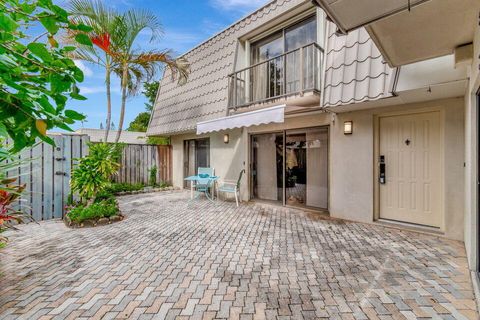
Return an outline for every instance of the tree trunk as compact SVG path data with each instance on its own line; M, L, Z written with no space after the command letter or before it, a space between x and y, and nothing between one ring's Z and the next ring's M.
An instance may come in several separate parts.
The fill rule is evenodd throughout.
M106 85L107 105L107 114L105 130L104 143L108 142L108 137L110 129L111 121L111 75L110 62L108 56L106 58L106 79L105 81Z
M121 107L120 114L119 124L117 133L115 141L115 143L118 143L120 138L123 126L125 111L127 95L128 75L128 64L124 64L123 66L121 83L122 91Z

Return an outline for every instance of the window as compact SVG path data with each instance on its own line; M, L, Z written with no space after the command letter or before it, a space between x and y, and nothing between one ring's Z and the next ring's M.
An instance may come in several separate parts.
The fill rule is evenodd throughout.
M309 44L316 43L317 37L317 30L316 17L314 16L256 42L252 46L252 60L253 64L250 82L250 90L254 101L258 101L283 95L297 92L305 88L312 89L315 85L317 53L313 47L305 47ZM302 55L301 50L295 50L304 47ZM302 70L302 61L303 63L303 73Z
M305 20L290 27L283 29L278 32L252 44L252 62L253 64L268 60L288 52L318 41L317 40L317 30L316 15Z

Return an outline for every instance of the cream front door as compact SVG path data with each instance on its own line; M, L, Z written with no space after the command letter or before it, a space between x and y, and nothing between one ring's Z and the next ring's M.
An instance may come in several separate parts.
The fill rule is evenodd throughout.
M442 183L443 179L441 145L442 147L442 136L440 112L429 112L415 114L381 117L379 126L380 138L380 155L385 157L385 183L380 185L380 218L441 228L443 217L443 190Z

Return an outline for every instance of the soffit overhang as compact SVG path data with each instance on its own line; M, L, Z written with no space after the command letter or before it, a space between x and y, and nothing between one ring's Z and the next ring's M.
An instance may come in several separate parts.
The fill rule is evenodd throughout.
M386 61L392 68L453 53L455 48L473 41L475 28L478 24L478 17L480 9L480 0L410 0L410 11L407 0L315 0L324 9L329 17L337 26L341 32L348 32L361 27L365 27Z

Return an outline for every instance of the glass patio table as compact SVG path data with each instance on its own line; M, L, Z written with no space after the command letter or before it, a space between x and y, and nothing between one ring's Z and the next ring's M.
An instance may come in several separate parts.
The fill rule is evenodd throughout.
M212 195L209 194L209 190L211 186L212 189L215 187L215 182L221 177L215 176L206 176L208 177L198 175L194 175L188 177L183 180L188 181L190 181L191 193L191 200L194 199L194 195L195 187L196 186L200 183L201 183L201 188L197 188L197 195L195 198L199 197L201 193L204 193L208 200L213 201L213 193L214 195L213 189L212 191Z

